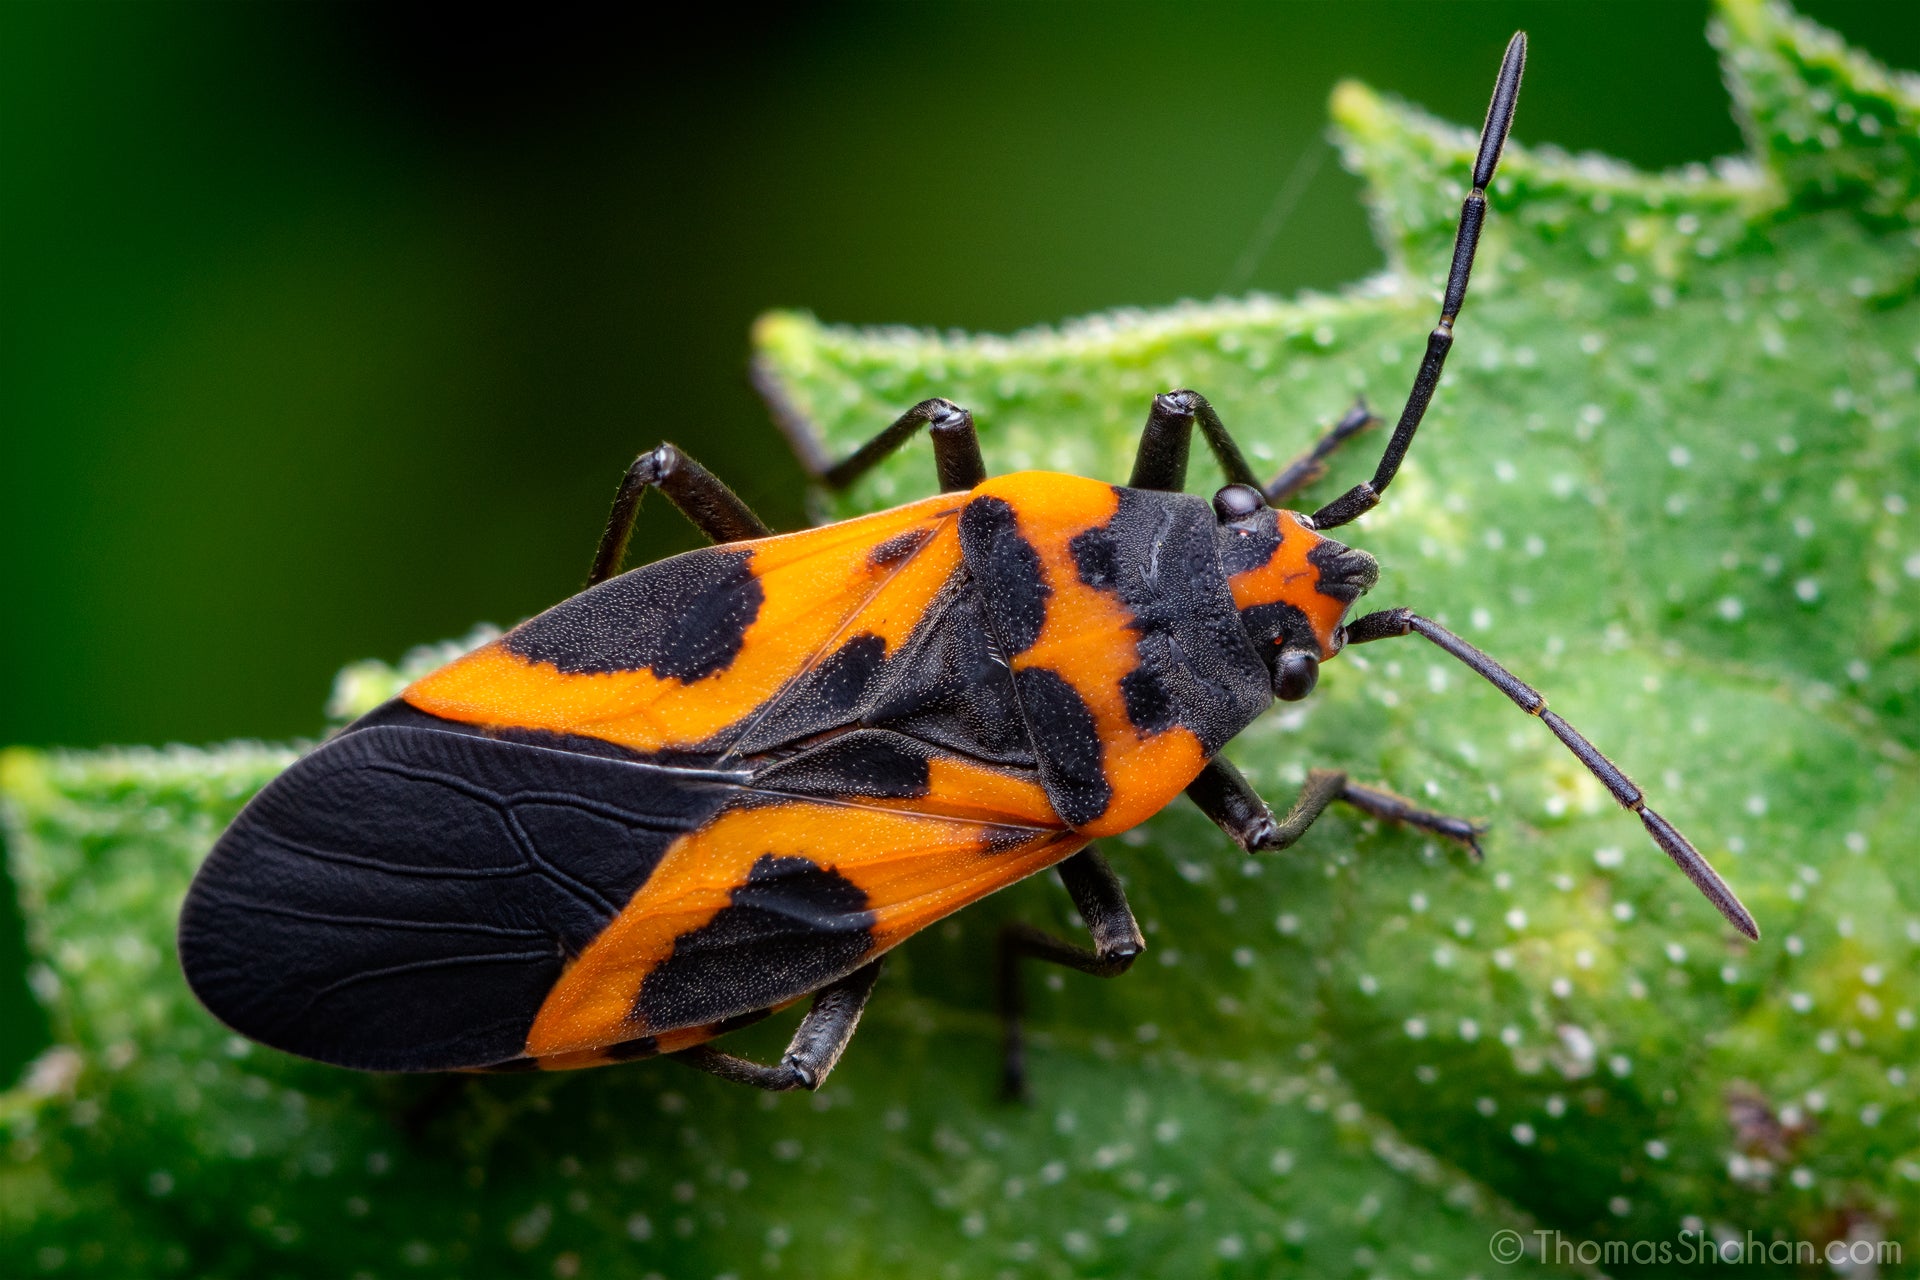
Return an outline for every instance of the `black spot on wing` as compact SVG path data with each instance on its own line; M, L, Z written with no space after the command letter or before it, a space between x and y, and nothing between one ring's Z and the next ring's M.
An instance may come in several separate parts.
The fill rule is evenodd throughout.
M764 769L754 775L753 790L830 799L913 798L926 795L929 787L929 761L926 747L897 733L875 730L846 733Z
M1121 679L1121 688L1129 721L1137 729L1146 734L1157 734L1180 723L1179 708L1158 663L1143 663Z
M929 744L993 763L1032 768L1035 762L1015 698L1011 672L995 638L979 584L964 570L888 664L859 713L859 723L892 729Z
M758 755L837 729L858 718L859 709L887 666L885 641L875 634L863 632L852 636L786 687L750 718L743 734L731 744L731 753L738 758Z
M677 938L671 955L646 976L634 1008L635 1017L656 1030L696 1026L771 1007L815 989L855 968L871 947L873 917L865 892L852 882L806 858L766 855L756 860L745 883L733 890L729 903L706 924Z
M1050 590L1044 578L1038 553L1019 531L1014 510L1005 500L989 496L969 500L961 515L959 525L962 552L975 579L979 583L995 630L1008 656L1017 656L1033 646L1043 629Z
M548 663L570 675L648 669L660 677L691 683L729 667L764 603L764 589L751 568L752 550L703 548L630 571L581 593L513 629L503 640L504 647L530 661Z
M904 561L934 536L934 530L930 528L910 529L885 540L873 547L868 556L869 563L876 568L891 567Z
M811 702L817 715L834 718L821 721L823 725L843 722L839 718L859 704L873 682L885 659L885 641L872 633L861 633L854 636L820 663L807 677L804 686L805 698Z
M704 823L739 791L736 786L687 772L413 727L382 725L346 733L295 764L249 803L211 852L188 893L179 928L180 958L189 983L208 1009L231 1027L277 1048L338 1065L375 1070L448 1070L492 1065L517 1058L537 1009L569 958L586 947L647 877L672 840Z
M1035 667L1016 672L1016 685L1025 720L1039 758L1042 777L1051 803L1067 825L1078 826L1097 819L1108 807L1113 793L1103 767L1103 749L1094 717L1082 698L1064 678L1049 669Z
M963 564L942 588L905 641L888 657L878 637L858 633L778 695L729 748L732 759L782 755L798 745L850 728L886 729L924 743L992 763L1032 768L1033 756L1014 695L1011 673L997 642L982 592Z

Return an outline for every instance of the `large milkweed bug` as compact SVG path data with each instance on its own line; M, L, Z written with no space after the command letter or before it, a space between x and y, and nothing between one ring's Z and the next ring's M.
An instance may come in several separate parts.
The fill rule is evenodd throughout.
M1484 126L1441 308L1409 397L1373 477L1306 516L1281 506L1320 473L1322 457L1371 421L1359 409L1264 487L1206 399L1185 389L1155 398L1127 486L1044 472L987 477L969 412L941 399L922 402L838 466L803 432L801 454L824 484L846 485L924 427L931 433L941 494L893 510L777 537L722 483L669 443L641 456L625 476L584 591L420 681L295 764L247 805L201 867L181 914L179 950L190 985L218 1018L255 1039L329 1064L383 1071L557 1069L667 1054L718 1076L772 1090L819 1086L847 1046L889 948L963 905L1054 866L1091 931L1091 949L1018 925L1003 933L1000 966L1009 1087L1020 1088L1019 961L1041 959L1104 977L1124 972L1145 947L1118 880L1089 842L1129 829L1185 793L1246 851L1288 848L1334 800L1477 848L1478 826L1318 769L1282 819L1217 752L1271 704L1307 697L1321 665L1347 646L1418 633L1543 721L1742 933L1757 937L1754 920L1713 870L1614 764L1493 658L1405 607L1344 619L1378 574L1375 559L1325 536L1377 504L1406 455L1446 360L1523 72L1524 35L1508 46ZM718 545L618 573L642 495L657 487ZM717 1052L706 1041L812 994L815 1000L777 1066ZM1195 424L1230 480L1210 501L1181 492Z

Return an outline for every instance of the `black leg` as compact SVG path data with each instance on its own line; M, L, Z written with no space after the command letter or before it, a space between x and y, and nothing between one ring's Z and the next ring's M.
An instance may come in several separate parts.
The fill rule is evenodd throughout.
M1275 819L1270 809L1238 770L1222 758L1212 761L1186 790L1197 806L1243 849L1249 852L1279 851L1296 843L1334 800L1373 815L1420 828L1466 846L1477 860L1480 856L1478 837L1485 827L1469 820L1425 810L1391 792L1351 782L1343 771L1312 769L1291 811L1282 819Z
M848 458L836 464L827 453L818 428L792 400L772 363L761 356L750 367L750 380L769 408L770 414L811 479L832 488L845 488L899 447L923 422L930 426L942 492L966 491L988 478L970 412L941 399L931 399L918 404Z
M1276 820L1270 809L1239 771L1223 758L1211 760L1185 792L1239 847L1249 852L1284 849L1297 841L1346 786L1346 774L1328 770L1312 770L1292 810L1284 820Z
M803 419L781 392L777 378L756 372L756 382L804 467L815 480L835 490L847 487L890 455L924 425L931 434L941 493L967 491L988 478L971 412L938 397L917 404L847 458L835 464L828 459L812 425Z
M1193 390L1182 389L1156 395L1138 446L1133 471L1127 486L1133 488L1177 492L1184 488L1193 427L1197 421L1229 484L1244 484L1258 489L1259 481L1215 411L1203 396Z
M1507 47L1483 129L1472 175L1472 188L1463 205L1439 322L1431 333L1410 395L1372 479L1357 486L1313 514L1315 526L1327 530L1348 523L1376 505L1400 467L1433 396L1453 339L1453 325L1463 305L1474 256L1487 210L1485 190L1492 179L1512 121L1526 55L1525 33L1517 33Z
M1325 460L1350 438L1380 422L1361 399L1306 452L1288 464L1263 490L1269 505L1283 507L1294 496L1321 477L1327 469Z
M769 536L773 532L725 484L672 444L664 444L638 457L624 476L589 573L589 587L618 573L645 493L657 487L705 535L719 544Z
M701 1045L669 1055L676 1060L726 1080L775 1092L818 1088L826 1079L851 1040L883 964L877 960L819 991L797 1030L779 1064L769 1067Z
M1419 807L1411 801L1392 792L1348 781L1339 798L1342 802L1371 815L1421 829L1463 845L1477 863L1484 858L1478 838L1488 829L1485 823L1430 811Z
M1009 1099L1026 1099L1027 1091L1022 1023L1025 1007L1020 965L1022 959L1043 960L1098 977L1114 977L1127 971L1146 945L1118 880L1105 860L1090 846L1062 862L1057 869L1073 901L1090 931L1094 946L1090 949L1072 944L1024 923L1007 924L1000 935L998 954L998 990L1004 1030L1002 1091Z
M772 360L764 355L755 355L749 366L749 380L764 402L776 427L786 439L796 458L810 477L817 481L831 468L832 462L826 452L819 430L805 412L792 400Z
M1608 790L1620 805L1638 814L1650 836L1738 931L1757 941L1759 929L1747 909L1703 857L1668 821L1646 806L1643 794L1627 775L1560 716L1547 709L1546 698L1474 646L1435 623L1402 607L1366 615L1345 627L1345 644L1357 644L1419 633L1488 681L1528 714L1538 717Z
M1229 484L1243 484L1260 491L1269 503L1280 504L1326 472L1325 460L1348 439L1378 422L1362 401L1358 403L1306 453L1289 463L1272 482L1262 486L1216 411L1198 392L1182 389L1156 396L1141 437L1128 487L1176 492L1184 489L1193 427L1198 424Z
M836 490L848 486L898 448L924 423L930 428L941 492L963 492L983 482L987 477L971 413L940 398L920 402L848 458L836 464L827 455L817 428L790 398L771 363L759 357L750 368L751 381L768 406L777 427L787 439L803 467L814 480Z

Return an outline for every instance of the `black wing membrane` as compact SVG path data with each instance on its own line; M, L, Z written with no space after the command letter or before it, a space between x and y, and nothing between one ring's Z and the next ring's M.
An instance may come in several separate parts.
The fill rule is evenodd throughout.
M422 1071L474 1068L517 1058L544 998L569 960L587 946L644 882L672 841L711 818L739 788L721 775L414 726L385 724L350 731L301 760L262 791L215 846L189 892L179 924L180 957L190 985L209 1010L235 1030L279 1049L337 1065L369 1070Z

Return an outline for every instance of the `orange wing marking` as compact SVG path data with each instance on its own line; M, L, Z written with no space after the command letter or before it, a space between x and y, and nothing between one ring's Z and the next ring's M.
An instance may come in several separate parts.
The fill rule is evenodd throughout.
M830 802L808 801L730 811L671 846L648 880L594 942L569 967L546 997L529 1033L525 1053L545 1059L677 1029L644 1026L632 1015L647 975L672 954L676 938L712 921L762 856L805 858L851 881L865 893L874 919L869 959L950 912L1063 859L1086 843L1086 837L1063 829L1012 828L1027 835L1012 847L990 853L984 840L993 828L981 822Z
M728 546L749 551L766 598L729 666L687 685L644 669L588 674L565 674L549 663L529 662L496 641L415 682L403 695L414 706L444 718L496 728L513 727L592 736L643 752L699 746L752 713L823 656L832 640L854 626L882 637L889 655L908 637L961 559L953 521L961 499L946 494L882 513L794 534ZM873 558L874 547L921 530L929 535L904 558Z
M948 504L930 535L902 555L874 566L869 557L867 574L855 581L872 581L872 588L838 628L819 645L774 697L767 699L735 735L735 742L749 740L755 727L776 710L788 692L830 655L842 639L858 633L874 633L884 640L886 656L891 656L913 631L960 564L959 547L954 518L961 506L957 497L946 495ZM755 566L763 581L787 566L769 556L764 566L757 555ZM720 764L736 755L731 745L719 757ZM804 563L808 557L796 555L791 563ZM867 546L878 546L882 540L868 539ZM939 498L915 506L938 505ZM755 638L750 630L747 644Z

